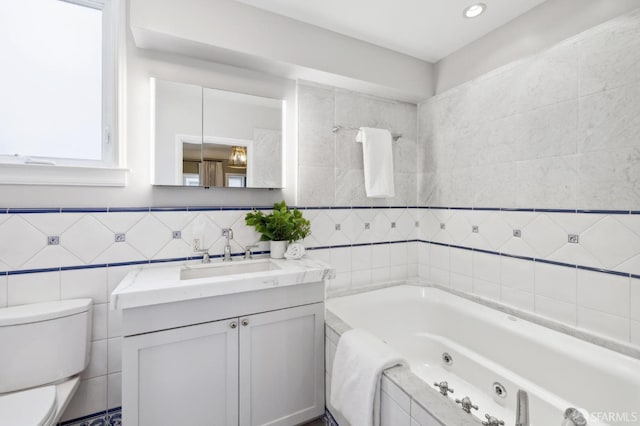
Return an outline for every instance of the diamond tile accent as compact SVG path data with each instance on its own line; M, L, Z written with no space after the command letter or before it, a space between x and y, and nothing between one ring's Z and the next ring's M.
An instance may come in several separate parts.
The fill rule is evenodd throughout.
M371 227L374 242L381 242L390 240L391 228L391 221L387 216L383 214L379 214L373 219Z
M335 231L340 229L340 227L332 221L328 214L320 212L315 219L311 221L311 234L320 246L326 245Z
M610 268L615 266L623 262L628 259L634 254L640 253L640 237L612 216L608 216L586 230L581 235L581 244L601 262L605 267Z
M566 234L563 229L545 215L541 215L523 229L523 240L534 249L538 256L547 256L561 247L566 243Z
M500 216L499 212L491 212L492 214L487 215L479 225L482 229L482 235L488 242L493 250L496 250L511 238L511 229Z
M138 222L148 215L148 213L140 212L114 212L110 213L96 213L92 214L95 218L106 226L115 233L125 233L130 229Z
M127 242L135 249L144 255L145 257L150 258L172 239L171 232L169 228L152 215L146 215L143 219L136 223L127 233Z
M603 269L604 265L580 244L568 243L548 256L548 259L560 262L571 264L587 265Z
M414 223L413 218L409 212L405 210L402 210L402 214L398 217L396 223L396 228L392 230L394 231L395 238L403 240L416 238L416 229Z
M446 229L456 243L460 243L464 240L470 235L472 231L472 227L464 215L459 212L455 212L452 216L447 223Z
M16 216L12 216L0 226L0 241L7 242L11 242L11 244L0 244L0 260L11 267L15 268L20 266L33 256L47 244L46 235L41 232L20 217Z
M72 253L86 263L90 263L101 253L114 243L114 233L91 215L86 215L77 222L61 235L61 245Z
M360 238L364 234L365 230L365 222L356 211L353 211L348 217L343 220L342 225L342 234L347 238L349 242L354 243L362 242Z
M48 235L60 235L75 223L83 217L83 214L75 213L49 213L47 214L26 214L19 216L23 219L45 234Z

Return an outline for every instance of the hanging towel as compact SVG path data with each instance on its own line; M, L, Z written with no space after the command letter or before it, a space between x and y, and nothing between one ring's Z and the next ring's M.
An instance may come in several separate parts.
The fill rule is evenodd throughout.
M398 352L382 341L365 330L359 329L352 329L342 334L338 344L333 364L330 399L332 406L353 426L380 426L380 385L382 372L386 369L398 365L408 365Z
M391 134L388 130L384 129L362 127L357 138L363 142L364 177L365 187L367 197L372 198L383 198L394 197L394 179L393 160L392 139Z

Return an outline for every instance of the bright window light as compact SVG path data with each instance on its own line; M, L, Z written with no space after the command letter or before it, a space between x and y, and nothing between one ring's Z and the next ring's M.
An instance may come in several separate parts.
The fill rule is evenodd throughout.
M102 133L103 107L103 10L85 6L88 2L71 2L55 0L0 0L0 49L4 58L0 70L0 156L40 157L103 161Z

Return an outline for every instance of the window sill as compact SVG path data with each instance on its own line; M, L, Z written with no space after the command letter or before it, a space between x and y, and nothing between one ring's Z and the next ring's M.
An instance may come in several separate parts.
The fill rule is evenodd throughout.
M37 185L70 186L122 187L126 186L129 169L117 168L83 167L55 165L23 164L6 164L0 164L0 185Z

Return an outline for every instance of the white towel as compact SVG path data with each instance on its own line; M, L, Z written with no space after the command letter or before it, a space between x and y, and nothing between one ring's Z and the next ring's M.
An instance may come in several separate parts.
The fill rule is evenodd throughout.
M393 159L392 138L391 134L388 130L384 129L362 127L358 139L362 141L363 147L364 173L365 188L367 197L372 198L383 198L394 197L394 180Z
M378 426L380 422L380 385L382 372L386 369L398 365L408 365L398 352L385 343L366 331L359 329L352 329L342 334L338 344L333 364L330 400L332 406L353 426Z

